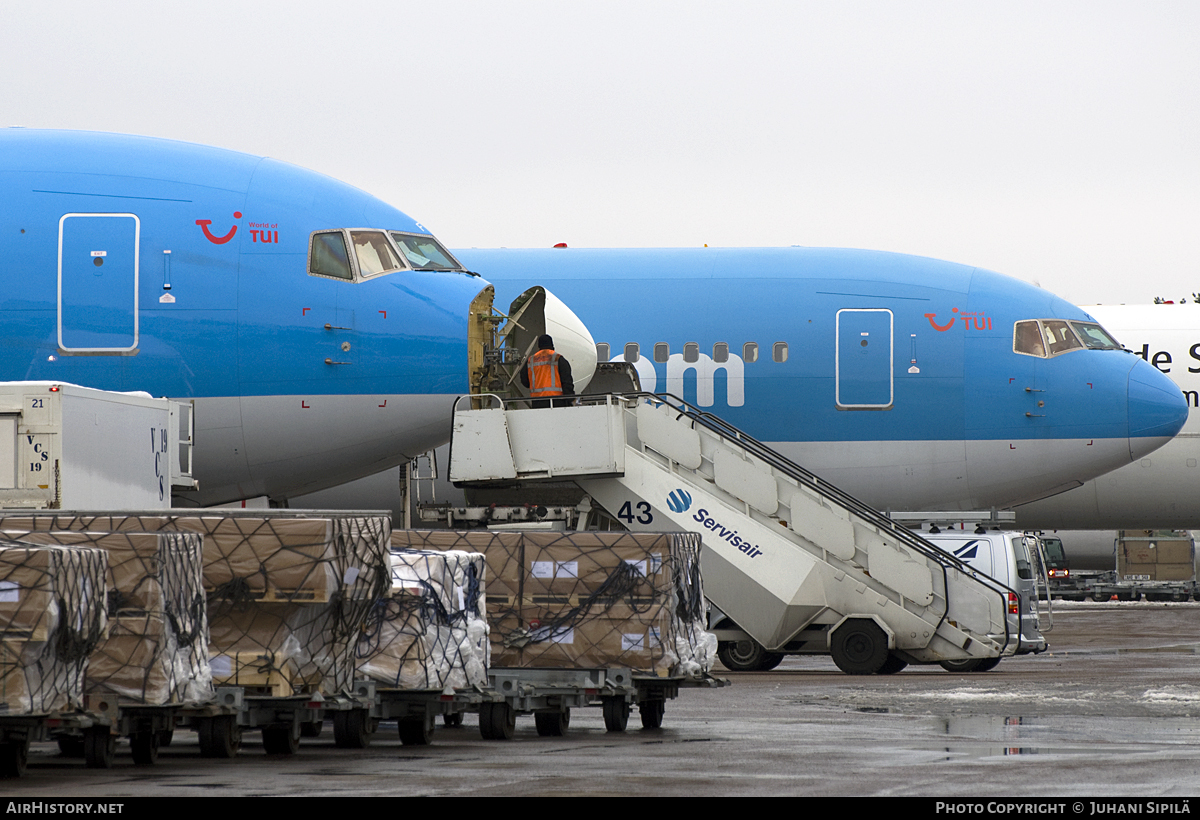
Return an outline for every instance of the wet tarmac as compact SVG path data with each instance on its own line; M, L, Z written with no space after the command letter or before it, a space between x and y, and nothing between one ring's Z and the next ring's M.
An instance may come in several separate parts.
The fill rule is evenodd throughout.
M0 782L0 793L7 797L203 796L538 795L850 795L952 797L1109 797L1174 798L1200 794L1200 604L1087 604L1057 605L1048 654L1006 659L990 673L953 674L936 667L911 667L893 676L844 676L826 657L790 658L773 672L734 674L716 670L733 684L726 689L685 691L668 704L662 730L640 730L636 711L625 734L606 733L599 709L575 711L566 737L538 737L531 717L520 718L513 742L481 740L473 715L458 729L439 728L431 747L401 747L394 726L384 725L368 750L335 749L329 726L317 739L306 739L295 757L268 756L249 732L239 758L222 762L200 758L195 734L180 731L154 767L136 767L123 744L112 770L88 770L81 761L61 757L54 744L35 744L24 780Z

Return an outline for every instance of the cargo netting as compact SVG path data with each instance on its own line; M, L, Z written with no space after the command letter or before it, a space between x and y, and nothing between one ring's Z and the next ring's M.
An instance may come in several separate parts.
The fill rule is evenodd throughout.
M84 546L102 549L108 554L107 591L108 634L91 655L85 678L85 694L114 695L124 702L152 705L206 702L214 695L208 652L209 634L202 577L202 537L194 533L164 533L52 531L46 532L16 530L6 521L5 534L29 543Z
M22 526L42 531L73 530L96 532L189 532L203 535L202 583L205 595L209 633L208 652L213 684L242 686L255 695L286 696L303 693L335 694L349 690L353 682L357 639L371 609L389 588L388 542L391 520L385 515L315 511L172 510L167 512L26 514L0 517L0 526L6 529Z
M493 668L591 668L622 667L661 676L697 676L710 671L715 658L716 638L705 630L705 606L699 564L700 536L687 533L412 531L393 532L393 544L425 549L457 549L484 552L487 565L487 611Z
M106 624L106 586L107 554L99 549L31 545L6 538L0 539L0 715L55 713L83 707L84 674L90 657L104 635Z
M377 603L358 643L359 673L390 687L408 690L450 690L486 686L489 650L488 629L484 604L485 562L483 554L454 550L441 551L394 549L391 554L391 594Z

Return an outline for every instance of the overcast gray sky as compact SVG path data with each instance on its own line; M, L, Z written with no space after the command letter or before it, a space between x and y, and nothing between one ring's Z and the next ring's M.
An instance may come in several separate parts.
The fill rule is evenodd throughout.
M1035 282L1077 302L1141 302L1200 290L1200 2L928 2L477 2L473 0L426 2L109 2L0 0L0 125L119 131L201 142L288 160L355 184L410 213L453 247L599 246L810 245L892 249L979 265Z

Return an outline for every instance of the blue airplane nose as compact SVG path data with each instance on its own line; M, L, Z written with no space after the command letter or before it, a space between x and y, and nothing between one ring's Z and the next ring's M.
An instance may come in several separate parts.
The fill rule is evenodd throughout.
M1129 440L1131 458L1136 460L1156 449L1179 432L1188 417L1188 404L1179 388L1174 382L1151 365L1139 360L1130 371L1128 382L1128 406Z

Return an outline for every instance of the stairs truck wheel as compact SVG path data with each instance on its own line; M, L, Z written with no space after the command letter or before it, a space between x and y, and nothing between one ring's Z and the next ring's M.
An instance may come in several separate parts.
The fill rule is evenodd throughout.
M875 622L863 619L852 619L843 623L832 636L831 650L834 662L845 674L860 675L874 674L880 671L888 661L889 655L886 635Z
M458 728L462 727L464 718L462 712L456 712L454 713L448 713L443 715L443 725L447 728Z
M895 654L889 654L888 658L882 667L878 670L877 674L886 675L894 674L901 671L907 667L908 663Z
M718 647L718 656L724 666L731 671L765 671L775 668L784 659L782 654L768 652L762 645L751 639L721 642Z
M1001 658L999 657L986 659L981 661L976 669L977 672L986 672L996 668L1000 662Z
M970 658L959 660L946 660L939 663L946 671L961 673L968 673L978 671L983 661L976 658Z

